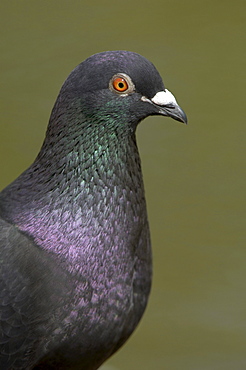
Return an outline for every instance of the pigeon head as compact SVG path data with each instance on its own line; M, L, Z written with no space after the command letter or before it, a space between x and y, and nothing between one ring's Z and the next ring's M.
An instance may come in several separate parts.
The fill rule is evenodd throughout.
M93 55L77 66L68 77L62 87L55 106L51 121L56 121L55 126L58 127L57 122L57 116L61 116L63 110L67 117L70 111L74 116L74 110L80 122L91 122L106 124L114 130L121 129L126 133L135 131L137 124L143 119L150 115L160 115L172 117L176 120L186 123L187 119L185 114L177 103L173 95L165 88L161 77L154 65L149 61L137 53L126 51L109 51ZM66 126L70 120L66 118Z

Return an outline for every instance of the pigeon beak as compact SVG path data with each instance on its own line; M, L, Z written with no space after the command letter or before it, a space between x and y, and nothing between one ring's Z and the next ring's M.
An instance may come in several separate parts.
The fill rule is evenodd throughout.
M165 115L163 116L168 116L176 120L184 123L187 124L187 117L184 111L181 109L172 93L166 89L164 91L160 91L151 99L145 98L147 97L142 97L142 100L150 102L158 108L158 114Z

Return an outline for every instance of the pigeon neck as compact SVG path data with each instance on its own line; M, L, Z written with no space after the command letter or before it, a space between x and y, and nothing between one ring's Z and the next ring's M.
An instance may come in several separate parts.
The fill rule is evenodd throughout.
M118 229L126 228L128 235L140 223L148 222L144 216L146 212L140 161L134 135L121 134L117 130L113 132L101 125L97 131L91 126L84 127L80 134L68 137L64 136L60 138L59 146L52 146L50 141L54 135L49 135L33 165L28 169L2 192L0 202L3 217L15 224L23 231L32 236L38 245L43 245L44 249L56 250L60 244L55 242L62 237L64 241L63 248L64 253L68 253L72 234L75 241L80 239L84 232L90 229L94 230L101 225L107 224L109 228L116 224Z

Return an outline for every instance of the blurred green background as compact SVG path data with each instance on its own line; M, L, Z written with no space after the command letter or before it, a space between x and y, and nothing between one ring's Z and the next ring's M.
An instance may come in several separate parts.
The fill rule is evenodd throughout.
M0 164L1 168L0 187L4 187L32 162L42 144L50 112L62 83L72 69L91 54L104 50L123 49L138 52L153 62L163 77L166 87L173 92L189 119L189 126L161 117L151 117L140 124L137 134L143 169L152 238L154 261L154 278L152 292L146 313L137 330L125 346L101 368L105 370L154 370L246 370L246 299L245 162L246 124L245 120L246 22L246 0L225 1L207 0L112 1L18 0L2 0L0 4L0 75L1 85Z

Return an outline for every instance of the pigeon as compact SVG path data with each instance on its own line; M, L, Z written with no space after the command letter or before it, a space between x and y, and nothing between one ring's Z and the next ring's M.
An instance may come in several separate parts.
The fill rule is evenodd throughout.
M165 88L161 77L154 65L142 56L134 52L124 51L107 51L90 56L73 70L62 86L52 111L43 145L33 164L0 193L0 358L1 370L28 369L64 369L95 370L124 344L139 323L147 304L151 286L152 266L150 237L140 160L135 135L139 122L151 115L166 116L187 124L187 119L172 93Z

